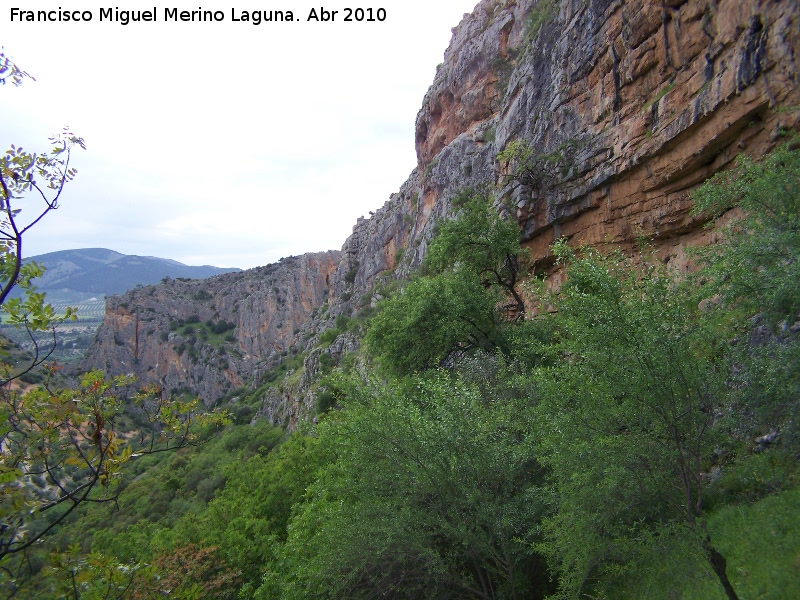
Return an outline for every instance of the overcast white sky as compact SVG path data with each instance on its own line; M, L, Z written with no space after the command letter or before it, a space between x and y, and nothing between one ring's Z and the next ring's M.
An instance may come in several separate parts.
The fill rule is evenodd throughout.
M376 0L317 4L294 0L275 2L122 0L115 4L86 0L13 0L0 7L0 43L17 64L36 78L20 87L0 87L0 145L3 151L12 143L30 150L47 150L47 137L66 125L86 140L87 148L73 156L79 174L62 195L61 208L30 232L24 256L71 248L104 247L128 254L159 256L187 263L248 268L273 262L284 256L341 247L358 217L378 208L397 190L417 163L414 148L414 120L451 37L451 30L479 0ZM92 12L91 22L10 22L13 5L25 10L66 9ZM100 22L100 8L132 10L156 9L157 22L130 23ZM194 10L223 10L223 22L164 22L164 9ZM232 21L232 9L239 19L243 10L291 10L297 22L248 23ZM384 22L343 22L345 6L386 10ZM311 8L339 11L333 22L307 22Z

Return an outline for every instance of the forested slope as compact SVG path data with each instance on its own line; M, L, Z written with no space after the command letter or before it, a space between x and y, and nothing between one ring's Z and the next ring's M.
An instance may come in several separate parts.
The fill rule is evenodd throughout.
M797 3L754 3L485 0L459 25L416 122L418 168L382 208L357 224L340 252L310 254L203 283L173 281L113 299L88 363L114 374L132 372L147 386L145 399L130 388L85 414L67 393L51 398L55 413L77 438L75 449L109 451L120 467L94 473L98 486L79 510L59 500L37 514L26 509L23 492L47 496L55 484L44 477L14 478L23 460L2 472L8 485L6 548L19 548L26 534L47 531L40 543L0 557L2 584L16 598L646 598L792 598L800 596L798 494L800 363L800 168ZM216 431L194 429L195 393L210 407ZM108 388L95 373L77 395L105 401ZM65 449L60 471L71 482L87 475ZM38 464L49 461L45 445L29 447ZM150 434L149 451L123 454ZM84 430L73 425L76 413L88 415ZM58 446L57 426L43 439Z

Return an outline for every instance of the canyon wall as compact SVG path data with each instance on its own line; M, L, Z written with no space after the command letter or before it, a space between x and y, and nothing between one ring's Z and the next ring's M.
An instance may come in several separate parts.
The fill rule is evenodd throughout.
M416 120L417 169L395 195L369 219L359 221L346 245L341 271L358 264L356 293L364 293L387 272L403 277L419 265L438 220L452 215L451 200L460 189L490 186L500 211L511 207L522 228L522 242L540 265L548 265L551 242L565 235L575 244L632 244L639 235L651 238L663 259L684 268L686 246L711 243L715 235L690 216L690 191L742 153L760 157L800 124L800 8L797 2L776 1L640 0L485 0L453 30L453 38ZM534 156L559 157L559 173L532 186L510 176L513 165L497 157L514 142L523 142Z
M135 374L141 383L156 384L171 393L188 392L199 395L208 406L232 391L257 381L301 344L303 332L313 311L327 301L331 279L339 262L340 252L332 251L286 258L273 265L197 280L168 279L157 285L141 287L107 300L106 314L93 345L88 351L81 367L85 369L99 368L109 374Z
M308 351L304 374L291 386L265 393L262 411L277 423L295 423L298 416L313 411L313 374L324 353L336 361L357 343L345 333L331 346L315 347L321 333L335 326L337 316L354 316L379 300L390 281L406 277L419 266L439 219L452 217L452 198L463 189L489 190L500 210L509 211L521 222L522 242L542 269L550 265L549 245L563 235L576 244L632 244L639 235L650 237L663 261L686 269L685 247L713 242L715 233L690 216L690 191L741 153L760 156L800 125L800 9L796 1L646 0L484 0L458 25L417 118L415 132L418 166L398 191L368 218L360 218L340 252L299 257L293 269L272 266L203 282L170 283L132 292L112 301L88 363L116 372L132 370L145 380L164 380L173 387L187 386L211 404L220 392L238 386L259 387L259 366L275 364L286 351ZM187 360L174 330L162 340L169 318L185 318L196 312L200 319L236 319L236 355L223 361L211 351ZM515 162L505 155L515 146L526 149L543 171L515 177ZM179 287L181 300L205 289L213 298L184 309L171 295ZM277 268L283 277L265 283Z

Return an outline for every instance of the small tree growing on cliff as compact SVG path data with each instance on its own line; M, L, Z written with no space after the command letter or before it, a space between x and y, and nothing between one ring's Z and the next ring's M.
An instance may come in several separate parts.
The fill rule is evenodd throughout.
M519 227L515 222L502 218L494 208L488 196L466 192L455 200L461 203L461 210L456 218L443 224L438 235L430 245L424 266L427 273L411 281L401 292L382 303L380 312L371 323L365 340L387 369L399 376L437 367L454 355L478 349L490 352L508 350L506 326L508 320L524 319L524 303L517 289L524 265L519 244Z
M520 226L510 218L503 218L494 207L488 195L463 192L453 202L461 205L458 216L442 225L425 258L425 268L436 273L448 271L467 271L475 274L484 289L496 288L508 299L504 309L520 319L524 318L525 308L524 302L517 289L520 280L525 274L525 256L520 247Z
M555 149L548 153L536 153L528 143L522 140L511 141L497 156L499 171L497 178L503 185L521 186L531 194L539 194L544 192L569 176L570 171L581 143L575 140L568 140L558 145Z

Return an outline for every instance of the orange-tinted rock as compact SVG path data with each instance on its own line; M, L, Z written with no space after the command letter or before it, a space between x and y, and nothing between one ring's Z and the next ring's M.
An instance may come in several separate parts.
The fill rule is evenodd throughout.
M699 225L690 218L689 191L729 163L740 151L760 156L772 147L782 130L796 129L800 120L800 72L795 57L800 56L800 9L797 2L707 2L699 0L676 0L660 3L645 0L561 1L534 36L527 26L545 3L521 0L505 2L485 1L458 27L417 120L417 146L420 170L439 167L445 146L459 147L445 176L420 185L445 205L460 176L453 166L470 161L472 169L498 168L493 157L512 140L523 139L538 153L549 153L563 143L576 143L580 148L564 179L544 189L528 190L510 186L501 193L517 207L525 243L537 258L545 258L550 242L563 235L585 244L627 243L640 233L651 237L668 251L706 239ZM481 152L485 140L462 140L479 128L493 130L492 153ZM497 89L501 78L507 77L507 90ZM476 165L473 156L477 152L484 163ZM427 211L442 212L426 203Z
M294 345L307 346L339 315L350 315L381 298L380 282L408 276L420 265L439 220L453 217L452 200L460 190L490 186L500 205L510 206L522 227L522 242L540 264L548 264L550 243L564 235L576 244L632 244L639 235L650 236L664 260L687 269L686 247L714 242L716 234L691 217L690 191L711 175L727 167L739 152L762 156L800 122L800 5L797 1L617 0L484 0L458 26L415 122L418 165L404 185L367 219L359 218L340 252L300 257L294 262L212 279L215 283L179 282L138 290L109 302L108 315L87 363L116 373L134 371L145 381L163 382L169 388L188 387L210 402L239 385L257 385L266 369ZM496 155L514 140L523 140L538 154L550 153L567 143L575 149L560 178L533 189L507 182ZM277 423L293 424L313 407L313 381L323 353L337 356L356 347L357 341L346 333L326 350L312 350L300 380L267 394L261 412ZM202 321L222 318L236 321L235 345L223 355L208 345L189 353L187 336L169 331L169 321L197 314ZM313 310L329 300L326 317L308 321ZM210 285L212 300L198 301L190 298Z
M200 280L169 280L155 286L142 287L108 299L105 319L83 364L84 369L99 368L111 374L134 373L141 383L155 383L172 392L189 391L200 396L209 405L236 388L253 384L300 340L300 331L313 311L327 300L332 275L339 261L339 252L326 252L287 258L276 264ZM212 327L224 322L229 328L218 335L213 332Z

